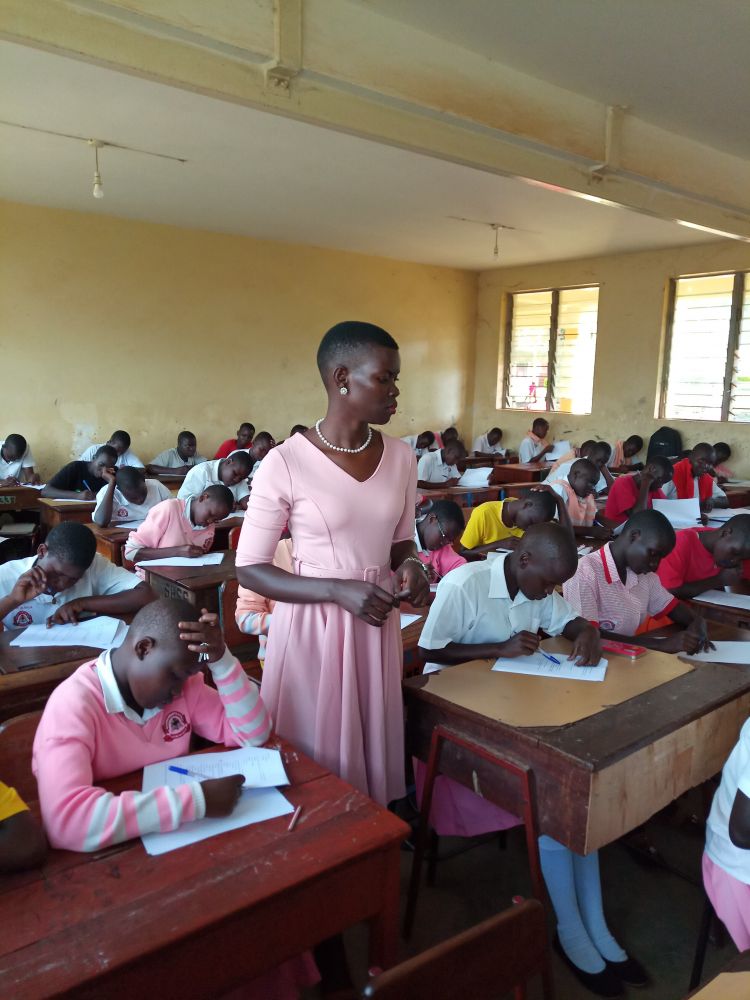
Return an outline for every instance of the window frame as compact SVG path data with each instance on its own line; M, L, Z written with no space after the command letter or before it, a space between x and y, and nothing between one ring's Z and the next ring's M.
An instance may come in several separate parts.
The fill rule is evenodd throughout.
M593 414L593 381L595 377L595 363L592 375L592 408L585 414L577 414L562 410L555 410L553 406L556 371L556 359L560 293L564 291L574 291L578 289L597 288L597 348L598 346L598 327L600 282L588 282L554 287L546 287L520 290L506 293L504 347L501 410L517 413L560 413L572 416L585 416ZM550 311L549 343L547 367L548 371L544 409L528 409L509 406L510 367L514 305L515 295L550 292L552 296Z
M738 348L742 320L743 302L747 277L750 271L720 271L696 274L678 275L669 279L667 295L667 319L665 332L662 374L659 398L658 419L693 421L702 421L714 423L747 423L732 420L729 413L732 394L735 356ZM730 309L730 314L721 409L721 415L718 419L713 417L667 417L666 411L669 382L678 280L717 276L733 275L732 297Z

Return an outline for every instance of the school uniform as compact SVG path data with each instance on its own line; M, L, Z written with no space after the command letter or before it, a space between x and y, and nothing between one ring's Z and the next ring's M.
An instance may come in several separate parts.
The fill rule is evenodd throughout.
M716 530L711 528L696 527L678 530L676 534L676 544L674 549L660 561L657 572L662 585L668 590L679 588L685 584L713 577L720 572L720 568L700 540L700 535L705 531Z
M144 465L138 456L130 450L128 450L118 457L116 463L116 467L125 467L127 466L140 468L144 468ZM80 461L89 462L94 458L97 451L108 442L104 442L99 444L93 444L84 451L80 457Z
M524 531L519 528L506 526L501 515L505 505L516 502L511 500L504 501L489 501L479 505L473 509L465 528L461 541L463 547L469 549L503 540L510 537L522 538Z
M488 435L486 433L477 437L474 441L472 447L472 452L479 452L483 454L490 454L504 456L507 450L498 443L491 445L488 440Z
M91 475L88 463L83 461L74 461L69 463L57 472L49 481L47 485L56 489L74 492L82 492L89 490L96 495L103 488L107 486L107 482L103 478Z
M608 495L604 513L607 518L614 521L618 524L624 524L628 518L627 512L633 509L638 499L640 488L636 478L639 473L631 473L618 476L611 487ZM654 499L666 499L665 493L660 489L648 493L646 501L646 509L652 509Z
M548 475L548 480L552 475L554 471L555 480L567 480L573 464L579 459L573 458L563 462L555 467L553 466ZM601 474L595 486L597 494L607 490L608 484L603 474Z
M196 465L187 473L178 493L178 498L184 500L191 496L199 496L208 486L221 483L219 476L219 467L221 460L212 460ZM237 503L250 493L247 480L243 480L242 482L229 488Z
M456 552L450 542L436 549L430 550L423 547L416 525L423 521L427 515L424 515L417 520L415 527L414 539L417 550L417 556L424 565L431 567L434 572L435 577L438 581L444 577L453 570L465 564L467 560Z
M262 665L265 658L275 601L239 585L234 619L238 627L244 633L258 636L259 642L258 658ZM278 542L272 565L289 573L294 573L292 553L292 543L290 538L284 538Z
M563 584L563 596L578 615L590 621L601 629L626 635L635 635L640 627L650 617L657 617L668 614L679 604L678 600L664 587L656 573L635 574L629 567L626 571L626 580L622 582L611 551L611 542L601 548L581 558L575 576Z
M141 505L130 502L121 491L115 486L112 502L112 511L111 520L143 521L151 509L162 501L171 499L171 493L166 486L155 479L146 479L147 497ZM92 514L92 521L100 525L104 524L103 508L108 486L106 486L97 493L96 500L96 505Z
M0 823L23 811L28 811L28 807L14 788L8 786L0 781Z
M549 484L551 488L566 504L571 521L574 526L583 526L588 527L593 526L597 511L596 502L593 496L589 495L583 498L578 496L566 478L557 480Z
M235 439L227 439L220 445L215 454L214 459L220 459L228 457L232 452L238 450L238 445L236 437ZM246 447L250 447L253 441L250 441Z
M727 928L738 950L750 949L750 851L733 845L729 835L729 820L737 791L750 797L750 719L742 727L739 738L723 768L720 785L714 796L706 827L706 841L702 864L704 885L716 913Z
M418 435L408 435L401 437L401 440L408 444L418 459L430 451L437 450L437 444L435 444L430 448L418 448L417 445Z
M529 463L541 452L546 445L546 440L539 438L530 431L522 441L519 447L519 463Z
M136 529L130 532L124 548L124 556L134 562L139 551L144 548L169 548L187 545L195 545L207 552L213 544L215 529L214 525L202 526L195 525L191 517L192 495L186 499L174 498L170 497L149 510L143 523ZM136 567L136 572L145 578L144 571Z
M698 499L702 502L709 498L726 498L726 494L719 486L715 479L706 473L698 477L693 476L690 461L687 457L673 466L673 479L664 486L664 494L666 499Z
M162 452L154 458L150 464L154 466L169 468L182 468L186 466L191 467L207 461L205 457L197 454L186 459L181 458L176 447L173 447Z
M449 465L443 461L442 450L437 451L424 453L418 462L417 475L418 480L433 483L443 483L450 479L460 479L460 473L456 465Z
M21 458L11 461L3 460L1 451L5 444L4 438L0 443L0 480L10 478L14 478L20 481L23 479L22 470L27 469L35 468L36 464L35 460L28 445L24 454Z
M140 585L142 581L134 574L113 564L97 552L91 565L73 586L54 595L43 593L11 610L2 621L4 628L21 628L31 624L43 624L61 606L76 599L90 597L110 596L130 590ZM0 598L8 597L18 578L34 566L37 556L0 564Z

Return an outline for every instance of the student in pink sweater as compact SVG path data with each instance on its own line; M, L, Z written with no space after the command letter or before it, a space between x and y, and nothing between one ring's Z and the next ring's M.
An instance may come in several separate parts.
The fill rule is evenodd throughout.
M415 520L415 541L418 559L427 567L431 582L438 582L449 572L465 563L466 559L457 553L453 547L455 541L461 537L465 528L464 518L460 508L455 502L447 500L430 501L420 509Z
M202 555L211 548L214 538L214 524L228 516L234 507L234 499L229 489L221 484L209 485L198 497L168 499L158 504L149 511L143 524L129 534L123 553L126 558L136 563L142 560L177 556L193 558ZM143 571L137 569L139 575L144 576Z
M89 852L145 834L173 830L186 821L231 813L241 793L242 775L203 781L189 780L175 787L162 786L151 792L126 791L116 796L98 784L156 762L189 753L191 733L228 746L259 745L268 740L272 724L255 686L247 678L238 661L226 649L216 614L201 613L185 601L164 599L150 603L135 616L122 646L102 653L98 659L85 663L50 694L33 745L32 769L37 778L43 822L52 847ZM205 683L198 652L206 654L216 690Z
M238 627L243 633L259 637L258 659L263 666L275 601L239 585L235 614L235 620ZM278 543L272 564L286 572L294 573L291 537L283 537Z

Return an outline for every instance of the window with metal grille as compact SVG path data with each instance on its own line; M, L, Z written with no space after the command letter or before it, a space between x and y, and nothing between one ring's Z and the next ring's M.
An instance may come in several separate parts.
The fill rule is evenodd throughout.
M750 422L750 289L744 272L726 274L676 278L670 282L666 355L659 413L666 419L691 419Z
M506 332L505 365L497 407L583 414L591 412L597 329L599 286L515 293L509 296Z

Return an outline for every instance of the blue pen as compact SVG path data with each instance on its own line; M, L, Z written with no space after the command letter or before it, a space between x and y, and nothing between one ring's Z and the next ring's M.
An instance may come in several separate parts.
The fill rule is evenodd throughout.
M190 776L202 780L206 780L206 776L192 770L174 765L170 765L167 770L186 776Z
M83 484L89 492L93 492L85 479L82 480Z
M548 654L542 650L540 650L542 656L553 663L559 666L561 661L549 654Z

